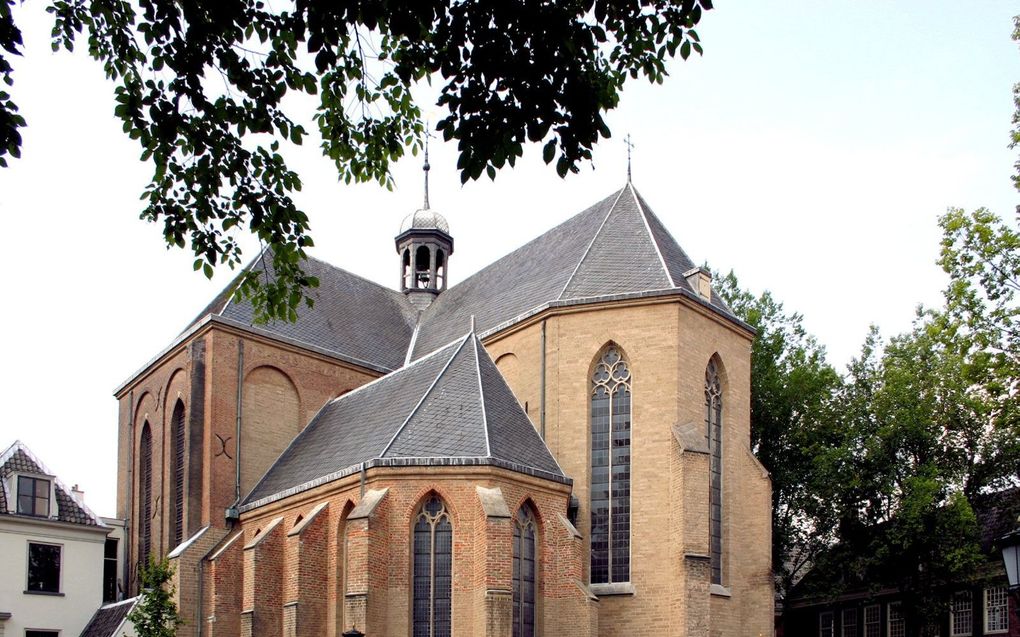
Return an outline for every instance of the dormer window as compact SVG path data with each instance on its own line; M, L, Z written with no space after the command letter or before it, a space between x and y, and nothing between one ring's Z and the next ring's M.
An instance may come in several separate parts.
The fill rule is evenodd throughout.
M17 479L17 510L18 514L40 517L50 517L50 507L51 481L47 479L21 475Z

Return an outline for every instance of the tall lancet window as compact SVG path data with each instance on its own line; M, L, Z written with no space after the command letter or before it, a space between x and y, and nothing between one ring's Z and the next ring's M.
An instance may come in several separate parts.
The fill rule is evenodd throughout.
M452 549L452 525L444 504L438 496L432 494L425 501L417 516L413 531L413 637L449 637L451 633Z
M535 518L530 506L524 504L518 512L514 522L513 547L513 637L535 637L535 607L537 534Z
M710 482L709 489L711 581L714 584L722 584L722 532L721 507L722 493L721 488L722 472L722 393L716 361L712 359L706 369L705 387L706 423L706 432L710 453Z
M629 582L630 577L630 468L631 434L631 375L629 366L615 345L610 345L601 356L592 377L591 408L591 583Z
M139 557L141 565L147 564L152 549L152 437L149 422L145 420L140 438L139 453L139 514L140 518Z
M184 417L185 411L183 401L177 400L171 420L171 430L172 446L171 457L173 482L172 487L172 503L173 509L170 547L175 547L183 541L184 524L185 458L185 426Z

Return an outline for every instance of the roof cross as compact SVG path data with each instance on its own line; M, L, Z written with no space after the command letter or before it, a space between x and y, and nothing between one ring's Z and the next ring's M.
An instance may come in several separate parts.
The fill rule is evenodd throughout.
M636 145L632 143L630 134L628 133L624 141L624 142L627 147L627 180L630 184L632 175L631 166L631 151Z

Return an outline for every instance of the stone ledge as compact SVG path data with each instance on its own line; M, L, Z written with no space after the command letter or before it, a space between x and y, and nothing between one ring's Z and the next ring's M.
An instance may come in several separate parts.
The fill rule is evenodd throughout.
M731 589L718 584L712 584L710 588L710 594L714 596L729 598L732 597Z
M625 595L636 595L636 589L633 584L626 582L624 583L605 583L591 584L590 587L591 592L598 597L604 596Z

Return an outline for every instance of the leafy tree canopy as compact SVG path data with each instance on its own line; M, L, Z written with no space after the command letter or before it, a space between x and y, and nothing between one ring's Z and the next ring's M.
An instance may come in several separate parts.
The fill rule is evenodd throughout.
M457 140L462 182L489 174L522 156L525 142L542 143L544 160L564 176L590 157L597 139L611 135L602 114L617 106L625 80L642 76L661 83L667 59L702 51L695 27L712 0L566 0L487 0L472 2L442 0L334 2L325 0L298 0L269 3L262 0L48 0L47 9L54 17L53 48L71 49L84 37L89 51L115 83L116 115L155 169L143 196L142 219L162 223L167 244L193 250L196 268L211 276L215 265L242 263L234 231L247 228L271 249L275 281L260 280L254 271L242 277L236 292L254 303L257 319L295 319L298 305L317 280L301 271L306 248L312 245L307 217L290 198L302 183L280 154L280 143L301 144L308 133L297 95L317 96L314 117L323 150L345 182L375 182L391 187L390 163L419 146L425 129L411 88L421 80L441 82L438 104L447 113L436 126L446 140ZM19 155L24 122L11 95L0 90L0 167ZM0 79L13 86L9 56L18 55L22 40L11 10L16 0L0 0Z

